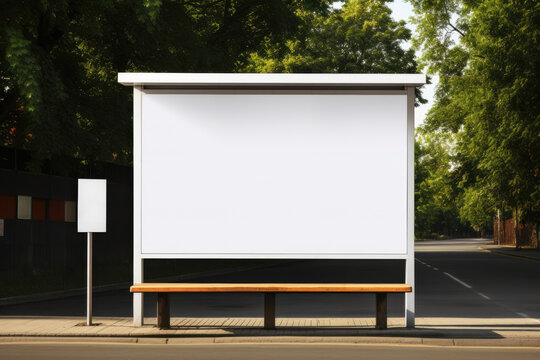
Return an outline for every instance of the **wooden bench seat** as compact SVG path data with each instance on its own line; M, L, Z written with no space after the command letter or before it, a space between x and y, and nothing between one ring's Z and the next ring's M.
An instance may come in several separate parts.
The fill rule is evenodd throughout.
M158 293L157 310L157 326L162 329L170 328L170 305L168 293L175 292L198 293L208 292L215 293L264 293L264 328L269 329L275 329L275 293L376 293L376 328L383 329L387 327L387 293L403 293L412 291L411 286L406 284L353 284L279 283L268 284L264 283L140 283L131 286L130 291L134 293Z

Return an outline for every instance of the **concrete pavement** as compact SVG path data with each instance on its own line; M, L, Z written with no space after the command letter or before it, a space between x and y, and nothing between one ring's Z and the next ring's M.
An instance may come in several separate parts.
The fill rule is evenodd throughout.
M388 330L374 330L374 318L343 318L321 319L299 318L277 318L277 330L264 330L262 318L172 318L171 330L160 330L156 327L154 318L147 318L144 327L133 327L131 318L98 318L94 319L97 326L84 326L82 318L71 318L1 317L0 322L0 343L5 342L20 341L25 338L37 339L42 338L57 339L74 338L84 341L101 341L105 338L117 342L202 343L263 343L267 342L294 343L328 342L365 343L398 343L454 346L458 345L481 346L525 346L540 347L540 323L532 319L498 319L444 318L418 318L416 329L406 329L403 318L390 318Z
M407 344L437 346L476 346L531 347L540 348L540 320L530 318L434 318L417 318L417 325L415 329L406 329L403 318L389 318L389 328L385 330L374 329L374 318L278 318L276 322L277 330L264 330L262 318L172 318L170 330L160 330L155 326L156 318L146 318L144 327L134 327L131 318L93 318L97 326L84 326L84 317L48 317L2 316L0 320L0 343L23 342L31 341L94 342L179 344L258 343L351 343L374 344Z

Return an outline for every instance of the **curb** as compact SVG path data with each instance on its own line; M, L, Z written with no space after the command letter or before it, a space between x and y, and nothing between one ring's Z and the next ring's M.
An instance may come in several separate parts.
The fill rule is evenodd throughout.
M293 330L285 328L283 329L267 330L262 328L256 329L245 329L225 330L218 332L213 332L192 330L178 334L170 333L156 334L158 333L113 333L109 332L97 333L65 333L41 331L19 332L15 331L11 332L7 331L0 335L0 339L13 337L18 338L22 337L27 338L78 338L82 339L91 338L127 338L150 339L217 339L213 342L221 342L221 339L264 339L289 338L302 339L341 338L345 339L358 338L400 338L407 339L430 338L440 338L445 337L444 332L432 329L388 329L384 330L372 329L360 329L356 330L344 329L297 329Z
M517 254L510 254L505 251L502 251L498 249L491 249L484 246L480 246L479 248L484 251L495 254L514 258L523 259L533 261L540 262L540 258L525 255Z
M291 336L259 337L219 337L185 338L150 337L61 337L49 336L23 337L13 336L11 337L0 337L0 344L27 343L104 343L117 344L170 345L228 345L269 344L318 345L333 344L356 345L404 345L434 347L519 347L540 348L540 339L522 338L441 338L405 337L376 337L312 336L299 337Z

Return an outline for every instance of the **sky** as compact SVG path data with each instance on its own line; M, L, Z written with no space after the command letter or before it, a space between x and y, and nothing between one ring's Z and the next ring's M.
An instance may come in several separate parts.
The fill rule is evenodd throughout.
M433 105L435 88L438 81L438 77L432 77L432 84L426 85L422 88L423 96L429 102L415 108L415 123L417 127L422 124L430 107ZM407 26L414 34L415 30L415 26L411 24L409 18L414 15L413 9L412 5L404 0L395 0L387 4L392 11L392 16L397 20L403 20L407 22ZM338 8L341 6L339 1L334 3L334 8ZM406 48L410 47L410 43L404 45Z

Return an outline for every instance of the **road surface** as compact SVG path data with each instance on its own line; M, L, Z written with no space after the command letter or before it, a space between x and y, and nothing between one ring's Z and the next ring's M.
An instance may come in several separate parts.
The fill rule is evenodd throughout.
M459 360L499 360L513 358L523 360L536 359L540 358L540 349L512 348L429 347L415 346L382 346L360 345L328 345L320 344L298 345L284 345L280 344L266 345L189 345L95 344L43 344L13 343L11 344L0 344L0 359L24 360L29 359L51 360L60 358L67 359L128 359L135 360L139 359L180 360L184 359L195 360L254 360L278 359L285 360L374 359L419 360L417 359Z
M540 262L512 258L481 251L479 247L487 240L464 239L416 243L416 308L418 317L540 318ZM310 260L286 263L271 267L195 280L210 282L404 282L404 262L393 260ZM374 300L371 294L277 294L277 317L371 317L374 313ZM263 298L261 294L172 294L171 299L171 316L176 317L262 317ZM85 316L85 295L69 298L0 307L0 315L81 316ZM112 316L127 317L132 315L132 296L126 289L104 293L94 294L94 316ZM389 295L389 316L403 316L403 295ZM155 294L145 295L145 316L155 316Z

